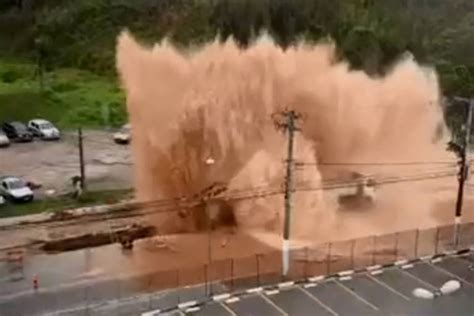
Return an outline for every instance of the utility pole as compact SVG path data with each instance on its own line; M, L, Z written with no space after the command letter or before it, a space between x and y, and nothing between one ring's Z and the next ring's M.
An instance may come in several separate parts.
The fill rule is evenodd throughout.
M78 142L79 152L80 172L80 187L83 192L85 189L85 165L84 160L83 141L82 129L80 126L78 129Z
M283 276L288 274L290 261L289 258L289 241L291 218L291 197L293 190L293 178L294 160L293 156L294 142L294 134L298 129L296 126L295 121L302 117L293 110L282 112L281 115L285 118L283 123L276 122L277 128L282 129L287 133L288 141L286 167L285 189L284 202L284 208L285 212L282 251L282 258Z
M467 108L467 112L466 121L464 127L464 138L462 146L459 153L460 157L460 169L458 177L459 184L456 205L455 215L455 219L454 242L456 248L459 243L459 233L461 221L463 202L464 191L465 183L468 177L469 171L468 153L469 149L471 132L471 128L473 119L474 103L474 99L469 100L462 98L456 98L456 100L460 101L466 104Z

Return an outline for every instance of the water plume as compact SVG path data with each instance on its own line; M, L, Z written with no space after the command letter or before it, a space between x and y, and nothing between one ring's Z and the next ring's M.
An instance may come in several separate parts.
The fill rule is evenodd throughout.
M420 168L388 169L374 169L369 166L327 167L326 162L391 161L419 161L449 158L435 133L443 124L437 76L434 71L420 66L412 58L402 58L385 76L371 77L361 71L352 71L348 63L336 59L334 44L311 45L303 43L284 51L264 37L243 51L231 40L224 43L212 42L186 54L163 42L147 48L137 43L129 33L125 32L118 37L117 52L117 68L127 96L127 106L133 134L132 149L134 160L136 193L138 199L145 201L195 195L216 183L222 183L229 191L245 189L264 190L281 188L285 176L286 136L275 129L271 115L288 108L303 114L296 140L295 159L308 165L302 170L295 170L296 185L317 188L329 179L343 177L347 172L378 173L413 173ZM385 218L383 225L402 226L416 218L429 219L430 201L424 193L422 184L405 185L383 189L378 198L384 208L373 214L389 213L359 223L364 230L380 226L380 219ZM329 195L322 191L295 192L292 231L302 236L326 236L342 219ZM279 195L259 198L222 202L234 213L238 228L281 230L283 197ZM155 217L158 226L165 230L188 230L196 227L196 218L168 214ZM194 217L203 215L194 209ZM404 219L397 223L394 217ZM210 157L214 163L206 164Z

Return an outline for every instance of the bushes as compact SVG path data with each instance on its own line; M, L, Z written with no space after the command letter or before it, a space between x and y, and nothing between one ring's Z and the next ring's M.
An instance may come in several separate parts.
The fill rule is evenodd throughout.
M3 72L0 68L0 81L1 81L8 84L13 83L20 79L24 77L26 75L19 69L17 69L13 67L12 68L8 68L3 70Z

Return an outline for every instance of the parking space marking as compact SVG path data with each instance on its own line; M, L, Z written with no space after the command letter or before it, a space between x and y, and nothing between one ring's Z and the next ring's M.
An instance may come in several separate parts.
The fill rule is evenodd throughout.
M437 288L429 283L408 272L401 269L398 271L400 271L411 278L423 284L427 287L431 289L432 290L437 290Z
M236 314L226 305L222 303L219 303L226 311L230 313L230 315L235 316L237 316L237 314Z
M434 264L429 264L433 267L441 272L451 276L454 278L455 278L472 286L474 286L474 284L468 281L462 277L455 274L445 269Z
M266 296L259 293L258 295L261 297L269 304L281 313L283 314L281 315L289 316L286 312L277 305L274 303L267 297Z
M370 275L367 275L367 277L371 279L373 281L379 284L387 289L397 295L408 301L410 301L410 298L409 298L402 293L398 292L398 291L391 287L387 284L386 283L375 278Z
M304 288L298 287L299 289L311 299L318 303L320 305L330 313L335 316L336 316L340 315L337 313L328 306L325 304L320 300L316 297L312 295L306 290Z
M373 309L377 311L379 311L379 308L366 300L350 289L346 287L346 286L341 283L337 281L335 281L336 284L340 286L349 293L355 297L360 301L371 307Z

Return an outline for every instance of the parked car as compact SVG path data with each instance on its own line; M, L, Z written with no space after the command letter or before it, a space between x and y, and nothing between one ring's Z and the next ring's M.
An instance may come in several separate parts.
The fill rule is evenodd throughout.
M0 147L6 147L10 145L10 141L6 134L0 129Z
M26 126L22 123L17 121L12 121L14 122L7 122L3 123L2 128L8 138L17 142L30 142L33 140L33 136Z
M5 200L3 196L0 195L0 206L4 205L5 204Z
M42 119L33 119L28 122L28 128L33 134L33 135L45 140L55 140L60 139L60 133L58 129L53 124L46 120Z
M7 199L16 202L31 202L34 198L34 194L33 192L22 179L12 176L6 176L1 178L0 179L0 194Z
M125 124L118 132L113 135L113 140L114 138L115 143L120 144L129 144L131 140L131 128L130 124Z

